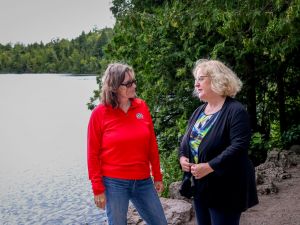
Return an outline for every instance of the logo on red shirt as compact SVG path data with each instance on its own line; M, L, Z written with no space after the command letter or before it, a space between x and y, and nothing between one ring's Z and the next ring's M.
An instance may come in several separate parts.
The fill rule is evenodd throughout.
M141 113L137 113L136 116L137 119L143 119L143 114Z

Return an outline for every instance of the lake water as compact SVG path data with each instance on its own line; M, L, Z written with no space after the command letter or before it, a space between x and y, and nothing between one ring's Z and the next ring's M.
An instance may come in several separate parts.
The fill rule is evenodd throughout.
M52 74L37 74L7 75L0 75L0 224L28 224L32 225L81 224L105 224L106 217L104 211L97 209L94 204L90 183L87 176L86 153L86 131L90 113L86 105L97 86L96 76L76 76Z

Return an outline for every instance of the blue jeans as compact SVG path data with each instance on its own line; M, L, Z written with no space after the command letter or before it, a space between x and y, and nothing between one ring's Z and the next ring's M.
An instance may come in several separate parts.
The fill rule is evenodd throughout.
M104 177L103 179L106 190L105 189L106 201L107 199L106 208L106 212L108 219L109 225L127 225L127 216L129 201L130 200L133 204L137 210L142 219L146 222L147 225L166 225L167 223L162 206L154 186L152 179L150 178L142 180L129 180Z
M227 211L223 209L213 208L211 208L207 207L205 203L199 199L194 199L194 207L196 214L197 224L200 225L239 225L240 218L241 214L241 212L237 211L238 212L232 211Z

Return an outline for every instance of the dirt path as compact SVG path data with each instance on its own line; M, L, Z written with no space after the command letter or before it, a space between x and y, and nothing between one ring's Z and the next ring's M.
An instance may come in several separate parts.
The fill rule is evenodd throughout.
M293 176L289 179L284 180L281 182L276 184L280 191L276 194L259 196L260 203L256 206L243 213L242 216L240 225L300 225L300 165L287 170Z
M284 180L281 182L276 184L280 190L277 194L265 195L259 195L259 204L243 213L241 217L240 225L300 225L300 165L287 170L293 176L289 179ZM196 222L194 217L191 222L187 225L195 225Z

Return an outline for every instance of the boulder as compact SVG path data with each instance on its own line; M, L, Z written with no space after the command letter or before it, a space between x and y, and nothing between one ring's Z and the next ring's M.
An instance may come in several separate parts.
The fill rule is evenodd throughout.
M293 151L274 149L268 153L265 163L261 164L255 168L256 176L257 189L259 194L270 194L279 192L276 182L280 182L285 179L291 178L291 174L285 171L287 169L296 166L299 161L299 156Z
M192 204L183 200L173 199L164 198L160 198L168 223L168 224L177 225L184 225L191 221L193 215ZM142 220L134 206L130 204L128 212L128 215L127 224L136 225L146 225L146 223Z
M290 147L290 151L291 151L297 154L298 155L300 155L300 145L293 145Z
M182 181L176 181L178 182L174 182L169 185L169 198L174 199L184 200L188 202L192 203L192 200L187 198L180 195L179 190L181 182Z
M289 168L295 166L296 166L299 161L299 157L295 151L287 150L282 150L274 148L272 151L268 152L267 157L265 161L265 163L269 162L273 162L276 166L285 168Z

